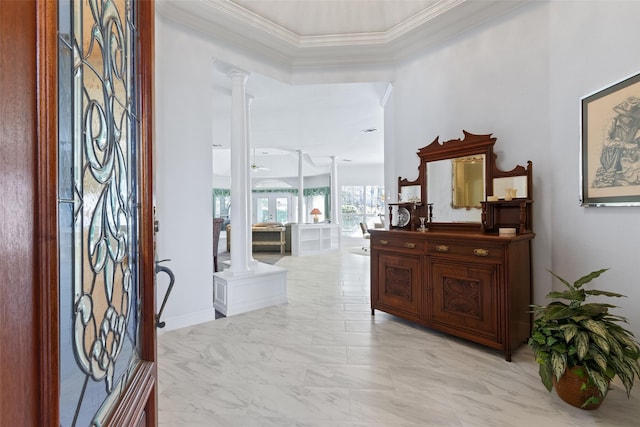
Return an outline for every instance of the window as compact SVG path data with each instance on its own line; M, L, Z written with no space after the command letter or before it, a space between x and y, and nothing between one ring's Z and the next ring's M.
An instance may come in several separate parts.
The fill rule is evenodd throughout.
M230 191L223 189L213 189L213 217L223 218L225 221L229 221L230 207Z
M318 221L322 222L327 219L331 219L330 204L330 187L318 187L316 188L308 188L304 189L304 200L303 205L304 213L303 217L305 222L310 223L314 222L314 215L309 214L315 207L322 213L318 215Z
M343 186L341 191L342 201L342 235L355 237L361 235L360 222L365 222L370 228L374 228L374 223L380 223L380 215L384 213L384 188L381 186Z

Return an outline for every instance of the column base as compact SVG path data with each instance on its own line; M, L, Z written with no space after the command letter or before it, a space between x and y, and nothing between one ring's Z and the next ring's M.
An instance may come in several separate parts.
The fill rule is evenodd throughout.
M234 315L267 307L287 303L287 270L277 266L256 262L251 271L239 274L226 270L214 274L214 309L228 317Z

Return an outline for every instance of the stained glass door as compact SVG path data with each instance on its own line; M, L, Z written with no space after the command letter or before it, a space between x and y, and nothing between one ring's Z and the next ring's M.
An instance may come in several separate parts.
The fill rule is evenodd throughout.
M142 371L154 372L143 354L142 332L147 333L147 341L155 339L155 332L141 329L143 307L142 276L140 266L141 205L145 195L141 193L141 139L143 128L139 51L140 47L139 4L132 0L73 0L58 2L58 130L59 336L60 426L101 426L111 423L119 403L136 383ZM145 308L154 310L153 303Z

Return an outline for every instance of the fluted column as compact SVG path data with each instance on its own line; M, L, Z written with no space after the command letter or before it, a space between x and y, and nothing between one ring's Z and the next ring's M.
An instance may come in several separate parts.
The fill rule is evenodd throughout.
M331 182L331 222L334 224L340 224L340 195L338 185L338 176L337 161L335 156L331 156L332 163Z
M301 150L297 150L298 156L298 219L297 223L301 224L305 222L305 212L303 211L304 207L304 197L303 193L304 187L303 162L303 153Z
M234 274L239 273L245 273L250 271L251 237L250 228L251 223L250 212L250 204L249 153L247 134L247 102L245 88L249 73L235 69L230 71L228 75L232 82L231 141L230 153L231 161L231 183L230 187L231 199L231 263L230 272Z

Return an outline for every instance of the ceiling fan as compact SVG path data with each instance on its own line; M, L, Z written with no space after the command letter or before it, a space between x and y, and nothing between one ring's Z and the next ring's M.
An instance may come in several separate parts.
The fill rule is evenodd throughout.
M256 156L255 149L254 147L253 154L253 161L251 165L252 172L253 171L255 172L260 171L266 171L270 170L270 169L264 166L256 164Z

